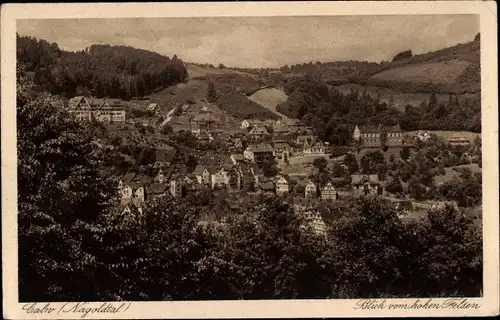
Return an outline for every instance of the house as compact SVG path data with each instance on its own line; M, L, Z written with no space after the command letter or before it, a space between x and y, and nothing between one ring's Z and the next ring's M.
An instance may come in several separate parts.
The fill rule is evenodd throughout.
M147 110L147 111L151 113L155 113L159 108L158 104L154 103L152 103L148 105Z
M277 162L281 162L286 163L290 157L292 152L291 153L291 149L292 149L288 143L275 143L274 146L274 156Z
M309 204L303 205L299 204L294 206L294 213L303 216L306 224L310 226L314 232L320 235L326 235L327 228L321 215L319 211Z
M183 182L181 177L177 177L175 178L170 180L169 183L169 189L170 193L174 198L178 198L182 197L182 192Z
M381 147L381 126L357 126L356 124L353 135L353 139L363 144L361 146L376 148Z
M374 195L381 194L382 192L381 184L376 174L368 175L355 174L351 176L351 182L353 193L356 195Z
M289 184L286 178L282 176L278 176L278 178L276 182L276 194L278 195L282 195L286 194L290 191L289 188Z
M155 175L154 180L154 182L162 184L167 182L170 178L175 168L174 166L170 166L170 167L159 168Z
M170 186L166 183L153 183L149 185L146 190L147 192L148 198L163 196L166 196L167 194L168 186Z
M236 165L238 164L246 161L246 158L242 155L244 154L237 153L239 154L231 154L230 159L233 164Z
M278 133L273 136L272 141L274 143L286 143L290 144L291 143L295 143L296 139L297 139L297 135L293 134L282 134Z
M226 184L230 190L240 190L242 185L242 176L239 171L235 168L231 168L233 169L226 170L227 181Z
M465 146L470 144L470 141L460 134L455 134L448 138L448 143L453 146Z
M200 127L196 124L192 124L190 130L191 134L197 138L198 138L201 132L201 131Z
M204 143L208 143L214 141L214 138L211 133L204 130L200 132L197 137L198 140Z
M250 130L249 134L250 138L254 140L262 140L266 138L269 134L267 130L264 126L255 126Z
M212 181L212 175L216 173L216 169L214 167L210 166L201 165L197 165L194 170L193 173L196 177L197 181L199 184L210 185Z
M427 131L419 131L416 136L418 140L425 142L426 141L431 137L430 133Z
M233 137L229 139L230 148L233 150L241 151L244 147L244 140L241 138L237 137Z
M80 95L69 100L68 106L68 110L70 114L74 115L77 121L89 121L93 119L100 122L119 122L124 123L126 120L126 112L124 108L120 106L119 102L109 105L105 99L101 99L87 98Z
M403 132L398 124L394 126L390 126L384 129L387 135L386 140L386 145L389 147L398 147L402 145L403 145Z
M311 135L301 135L297 136L296 144L300 146L300 147L304 147L310 145L314 139L315 138Z
M154 166L154 168L168 167L175 162L177 154L177 150L174 148L160 148L156 150L156 156Z
M143 205L141 202L136 199L129 199L121 204L120 206L120 210L122 214L126 220L131 220L136 219L140 216L139 215L143 213L142 205Z
M118 184L118 191L121 196L125 186L127 186L132 182L136 175L134 172L129 172L127 173L126 173L119 179ZM131 197L131 194L130 195Z
M317 187L315 183L313 181L309 180L305 187L305 198L316 198L317 196Z
M247 129L256 126L270 127L272 128L274 124L274 121L272 120L268 120L250 119L246 119L244 120L243 120L240 126L241 129Z
M269 144L261 143L260 144L256 144L248 146L245 150L243 154L245 158L256 164L260 167L262 167L264 162L270 163L274 163L274 155L273 157L274 150Z
M324 143L319 139L317 137L313 137L312 140L306 140L303 145L303 154L308 155L324 155L325 153L326 147Z
M192 124L193 124L202 129L214 128L219 120L216 116L211 113L205 113L201 114L197 114L192 120Z
M216 171L215 173L211 174L211 188L214 189L217 187L219 187L219 188L227 184L228 182L227 172L226 172L224 168L220 168L222 169Z
M332 182L328 182L321 190L321 199L326 200L336 200L337 198L337 193L335 187L330 183Z
M275 190L275 187L272 181L268 180L266 180L261 182L258 184L260 192L267 194L273 194Z

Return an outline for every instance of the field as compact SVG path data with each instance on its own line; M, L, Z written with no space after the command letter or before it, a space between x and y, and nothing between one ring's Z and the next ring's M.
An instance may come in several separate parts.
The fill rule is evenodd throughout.
M248 73L241 72L234 70L216 68L212 68L208 67L207 68L187 63L186 66L189 75L188 80L195 78L202 78L208 76L206 75L215 74L243 74L248 75L253 77L255 76Z
M451 84L455 83L458 78L465 70L469 66L470 62L462 60L447 60L443 61L418 64L410 64L402 67L386 70L372 76L373 78L383 80L391 80L422 83L438 83Z
M276 106L281 103L287 101L288 97L285 92L281 89L271 88L263 89L256 92L249 97L249 99L268 109L286 120L288 117L280 113L276 110Z

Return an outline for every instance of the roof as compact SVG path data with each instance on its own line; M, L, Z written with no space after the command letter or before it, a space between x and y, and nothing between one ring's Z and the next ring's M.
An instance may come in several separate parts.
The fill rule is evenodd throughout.
M263 190L274 190L274 185L272 181L269 181L265 182L261 182L259 185L259 187Z
M288 184L288 179L286 177L282 175L278 175L276 178L276 181L278 181L282 179L284 179Z
M243 161L245 160L245 156L244 158L243 154L233 154L230 156L232 156L234 160L239 161Z
M172 175L173 171L175 170L175 166L170 166L159 170L158 169L158 174L160 170L163 174L164 178L168 180Z
M200 175L204 172L205 168L205 166L203 165L197 165L194 170L193 173L193 174Z
M381 129L380 126L366 125L365 125L358 126L358 127L361 133L380 133Z
M251 145L249 146L250 150L255 153L264 152L273 152L274 149L268 144L262 143L258 144Z
M70 108L74 108L80 103L82 99L83 99L87 100L82 96L77 96L72 98L71 98L68 103L68 107Z
M174 148L171 148L167 149L157 149L156 152L156 161L159 162L172 162L174 159L177 152L178 151Z
M274 145L274 149L281 149L288 148L291 146L287 143L275 143Z
M313 182L315 181L310 180L307 180L307 184L305 185L308 185L312 183L315 187L316 185L317 184Z
M151 110L149 111L156 109L157 106L158 108L158 104L154 103L151 103L147 108L147 110Z
M299 135L297 138L297 143L309 143L315 138L311 135Z
M140 209L142 204L139 198L131 198L129 199L123 199L121 202L120 210L123 212L124 208L125 209L128 205L132 213L140 213L138 209L139 207Z
M385 128L385 131L389 133L401 133L402 131L399 125L394 125L396 126L389 126Z
M154 194L160 194L165 192L167 188L167 184L165 183L154 183L147 187L147 193Z
M201 122L205 121L206 122L217 122L218 120L213 114L209 113L206 113L202 114L197 114L193 119L193 121L197 122Z
M268 134L268 132L266 128L262 126L257 126L253 127L249 133L250 134Z
M331 182L327 182L326 184L322 186L321 190L323 190L328 187L328 188L332 188L335 189L335 188L332 184Z
M207 166L206 168L211 175L215 174L219 171L216 167L212 166Z
M353 174L355 175L351 175L351 183L354 184L361 184L367 182L375 184L378 184L379 182L378 175L375 174L369 175Z
M130 183L135 177L137 175L133 172L127 172L129 173L125 173L120 179L122 182L122 183L126 184Z

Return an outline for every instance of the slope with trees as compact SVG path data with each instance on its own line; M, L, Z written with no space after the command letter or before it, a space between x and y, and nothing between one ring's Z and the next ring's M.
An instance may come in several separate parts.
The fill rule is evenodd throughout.
M135 97L139 97L183 81L187 78L187 71L182 61L175 55L171 58L149 51L125 46L93 45L82 51L72 52L61 50L56 44L30 37L21 37L17 35L17 55L18 61L24 64L27 72L32 75L34 82L39 85L41 90L69 97L77 95L92 95L98 97L113 97L127 100Z

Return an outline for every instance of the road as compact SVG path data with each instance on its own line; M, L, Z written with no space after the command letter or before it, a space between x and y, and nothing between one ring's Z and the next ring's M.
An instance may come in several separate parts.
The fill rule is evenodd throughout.
M175 107L168 112L166 117L163 122L159 125L159 129L164 128L162 127L168 123L168 122L172 120L173 116L173 114L177 108L178 107Z

